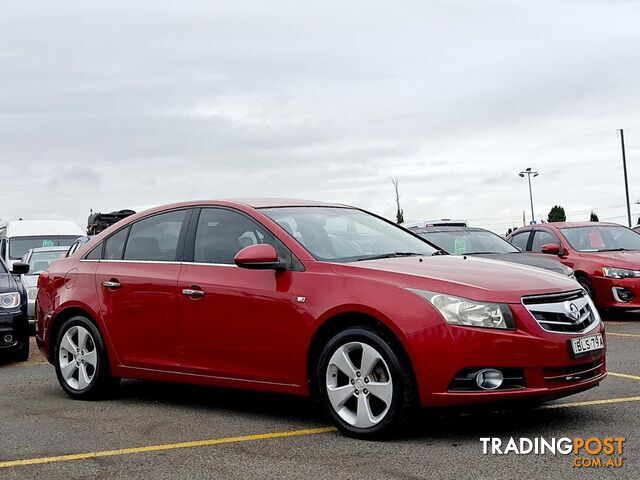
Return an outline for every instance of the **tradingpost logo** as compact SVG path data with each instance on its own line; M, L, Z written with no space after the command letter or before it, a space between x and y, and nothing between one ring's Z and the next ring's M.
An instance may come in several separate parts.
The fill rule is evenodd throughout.
M489 437L479 438L482 445L482 454L488 455L557 455L572 456L572 468L619 468L623 466L624 437L609 437L573 437L552 438L536 437L532 438L522 437L516 439L511 437L505 443L501 438Z

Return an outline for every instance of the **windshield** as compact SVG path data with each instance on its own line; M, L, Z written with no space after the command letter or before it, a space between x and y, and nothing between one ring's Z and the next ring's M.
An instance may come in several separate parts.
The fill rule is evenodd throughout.
M46 270L53 261L59 259L66 252L62 250L57 250L55 251L45 251L33 252L29 260L29 274L38 274Z
M573 248L578 251L587 252L626 250L640 250L640 235L636 232L621 226L588 226L582 227L561 228L561 232Z
M69 246L79 237L75 236L35 236L31 237L14 237L9 240L9 257L13 260L21 259L27 251L33 248L61 246Z
M511 244L494 233L484 230L480 230L461 229L459 230L435 231L421 230L417 230L418 234L445 251L452 254L509 253L519 253L520 251Z
M335 207L283 207L262 209L260 210L279 224L317 259L338 262L350 262L377 258L410 255L432 255L438 251L424 241L402 229L375 216L356 209Z

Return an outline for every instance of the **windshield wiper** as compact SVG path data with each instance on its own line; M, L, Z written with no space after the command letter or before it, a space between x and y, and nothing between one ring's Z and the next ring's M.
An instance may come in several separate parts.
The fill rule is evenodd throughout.
M600 252L618 251L631 251L631 249L630 249L619 247L619 248L601 249L595 251Z
M356 261L375 260L379 259L394 258L414 256L422 256L426 255L425 253L411 252L391 252L387 253L375 255L372 255L358 258Z

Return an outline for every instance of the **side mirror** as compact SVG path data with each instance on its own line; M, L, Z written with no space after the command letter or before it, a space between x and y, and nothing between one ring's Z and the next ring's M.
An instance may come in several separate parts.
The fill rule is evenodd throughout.
M555 244L546 244L542 246L541 251L542 253L546 254L559 255L560 251L560 249L559 245Z
M14 262L12 266L12 268L11 273L15 275L27 274L29 272L30 268L29 264L28 263L20 262Z
M278 269L282 268L278 258L278 254L276 250L272 245L266 244L257 244L248 246L239 251L234 258L234 262L238 267L250 269Z

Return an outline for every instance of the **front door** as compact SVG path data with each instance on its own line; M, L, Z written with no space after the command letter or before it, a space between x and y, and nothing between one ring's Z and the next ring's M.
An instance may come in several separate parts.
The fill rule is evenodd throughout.
M235 254L244 247L258 243L270 243L281 251L284 247L262 226L243 213L226 208L203 208L192 222L194 226L193 243L185 248L185 262L180 273L179 292L181 355L182 368L190 372L232 378L271 382L285 382L291 378L290 352L292 347L291 337L293 308L291 303L292 275L291 271L250 270L237 267L233 261Z

